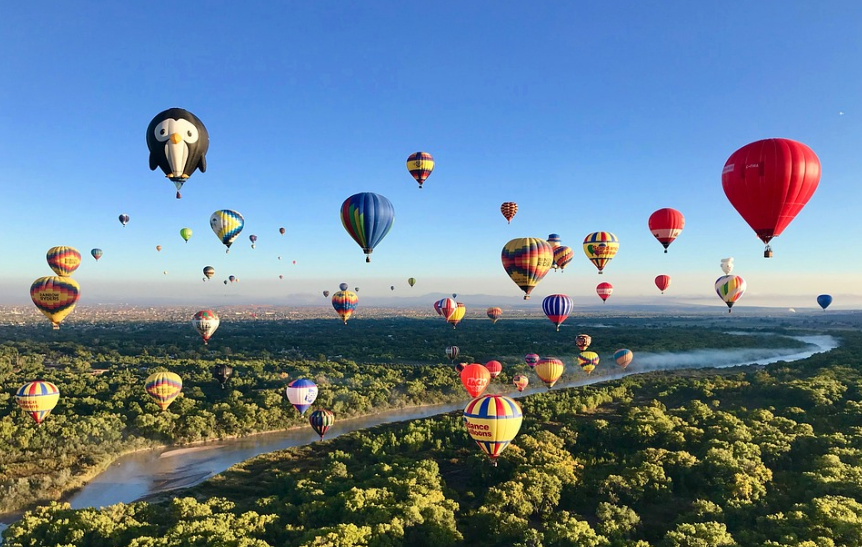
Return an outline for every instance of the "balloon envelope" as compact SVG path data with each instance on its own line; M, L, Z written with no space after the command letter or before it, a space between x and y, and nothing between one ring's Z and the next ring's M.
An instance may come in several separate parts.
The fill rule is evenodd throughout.
M577 358L578 363L582 370L588 374L590 374L596 367L599 363L599 356L597 353L590 351L584 351L579 354Z
M340 218L345 229L361 248L366 255L370 255L374 249L387 234L391 228L394 220L394 208L387 198L378 194L367 192L363 192L351 196L344 201L340 210ZM370 262L370 256L366 256L366 262Z
M583 249L586 256L597 268L600 275L604 268L616 254L619 248L619 242L617 237L613 234L609 232L594 232L586 236L583 243Z
M495 360L491 360L484 365L488 370L492 379L496 378L502 371L502 365L499 361Z
M592 339L590 335L586 334L577 334L575 342L577 347L582 351L586 350L591 344Z
M549 389L558 381L564 371L564 364L560 359L553 357L540 359L533 369L537 375Z
M564 322L571 312L573 305L571 298L563 294L553 294L548 296L543 300L542 307L544 312L550 321L555 324L557 332L559 330L559 326Z
M492 324L495 324L502 314L502 309L498 307L489 307L486 311L487 317L492 320Z
M355 292L347 290L343 290L335 293L332 297L331 302L333 307L341 318L345 325L354 312L358 304L358 296Z
M479 396L487 387L490 381L491 377L490 371L482 364L474 363L465 366L460 374L461 381L470 396L475 398Z
M411 277L409 278L408 279L408 283L410 287L413 287L415 285L416 281L416 279L412 277Z
M121 224L124 226L128 223L130 219L128 215L124 214L120 214L118 218Z
M524 360L527 365L533 369L540 360L540 355L533 353L525 355Z
M92 255L94 259L98 261L103 255L103 251L99 248L95 248L91 250L91 255Z
M624 369L632 362L633 358L633 351L626 349L619 349L614 352L613 357L617 365L618 365Z
M726 275L717 279L714 286L717 294L727 305L730 312L733 305L743 294L746 288L746 283L743 278L736 275Z
M466 306L462 303L457 303L456 307L447 319L447 322L455 328L458 323L462 320L465 315L466 311Z
M537 238L517 238L509 241L502 250L501 257L502 265L512 281L524 291L524 300L529 299L530 293L545 276L551 267L553 260L553 249L547 241Z
M211 279L214 276L215 272L214 268L212 266L208 266L203 268L203 273L207 279Z
M513 378L513 385L517 388L520 393L528 386L529 382L529 378L524 374L516 374Z
M290 402L301 415L311 406L316 399L318 394L318 387L313 381L302 378L292 381L285 389L286 395Z
M63 246L49 248L46 257L49 267L54 271L56 275L63 277L69 277L79 266L81 262L81 256L79 251L73 247Z
M157 114L149 123L146 134L146 140L149 151L149 168L154 171L158 166L164 173L166 177L174 183L177 191L176 197L181 198L179 190L195 170L206 171L206 154L209 142L207 129L199 118L190 112L180 108L171 108Z
M319 435L321 440L323 440L325 434L334 423L334 414L330 411L326 409L319 409L321 410L316 410L309 416L309 422L313 430Z
M31 299L36 306L52 323L54 329L58 329L61 321L73 311L79 298L80 287L76 281L70 277L50 276L39 278L33 282L30 289Z
M210 225L212 230L223 244L227 247L228 252L230 247L244 227L244 219L240 213L232 210L223 209L214 212L210 218Z
M155 401L163 412L180 393L182 389L182 381L178 374L171 372L156 372L148 377L145 382L145 390Z
M28 383L19 388L16 394L16 402L37 424L41 424L58 402L60 396L58 388L52 382L39 380Z
M217 329L220 323L220 319L214 311L210 310L202 310L194 314L191 322L194 329L199 333L205 344L207 344L209 339Z
M213 378L219 382L223 388L224 385L229 379L233 374L234 370L232 366L223 364L213 365L212 372Z
M721 259L721 269L726 275L731 273L733 269L734 265L734 261L733 257Z
M518 208L517 204L514 202L503 202L500 208L502 214L506 219L509 224L517 212Z
M407 159L407 167L410 173L418 183L420 190L425 181L432 172L435 164L433 157L428 153L420 151L410 155Z
M663 293L669 286L671 282L670 276L666 275L659 275L654 279L655 284L659 290Z
M826 294L822 294L817 296L816 300L818 304L824 310L832 303L833 299L831 295Z
M445 350L446 355L450 360L451 361L458 357L459 351L459 350L458 346L448 346Z
M574 256L573 250L569 246L560 245L553 249L553 257L554 265L562 271L564 271L565 267L571 262Z
M348 288L348 284L346 283L342 283L339 285L339 289L342 291L346 291Z
M464 421L469 435L496 465L496 460L502 452L516 436L523 420L523 414L520 405L513 399L500 395L485 395L469 402L464 411Z
M190 238L192 236L193 232L190 228L185 227L180 230L180 234L182 239L187 242Z
M648 222L649 229L653 235L663 246L666 254L668 247L679 235L684 227L685 222L684 217L680 211L670 208L664 208L656 211L649 217Z
M603 301L606 301L613 291L613 287L610 283L604 282L598 284L596 288L596 292Z

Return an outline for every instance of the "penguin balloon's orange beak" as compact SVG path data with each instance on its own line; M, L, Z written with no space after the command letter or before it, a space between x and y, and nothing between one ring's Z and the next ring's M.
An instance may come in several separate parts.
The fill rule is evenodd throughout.
M182 136L178 133L172 133L170 137L171 142L174 144L179 144L182 140Z

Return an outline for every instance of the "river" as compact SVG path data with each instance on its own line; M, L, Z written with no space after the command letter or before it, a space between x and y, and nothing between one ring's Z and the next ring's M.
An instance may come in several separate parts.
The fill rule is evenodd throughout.
M120 458L107 469L67 499L72 508L102 507L118 503L128 503L161 492L195 485L241 462L260 454L315 442L319 438L310 428L304 427L241 438L218 441L178 448L167 448L137 452ZM566 387L593 384L645 372L713 367L717 368L800 360L838 347L838 341L830 335L792 337L809 345L804 349L743 349L699 350L669 353L636 353L634 362L624 371L598 377L588 377L557 386ZM419 419L463 409L466 399L462 402L387 411L369 416L337 421L325 435L328 440L343 434L387 423ZM521 393L513 392L508 396L521 397L546 390L542 385L534 386ZM0 532L11 522L17 519L20 515L0 515Z

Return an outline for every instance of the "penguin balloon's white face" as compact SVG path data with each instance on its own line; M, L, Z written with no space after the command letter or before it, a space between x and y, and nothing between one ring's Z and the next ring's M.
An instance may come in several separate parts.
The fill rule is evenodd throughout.
M154 136L157 141L165 143L165 155L172 172L168 176L175 184L178 191L187 177L184 173L189 156L189 146L196 144L200 136L198 128L190 121L183 119L176 119L168 118L157 124L154 129Z
M154 129L154 137L159 142L164 142L170 139L173 134L178 134L180 140L188 144L192 144L197 142L199 138L199 132L197 127L189 121L184 119L166 119L157 124Z

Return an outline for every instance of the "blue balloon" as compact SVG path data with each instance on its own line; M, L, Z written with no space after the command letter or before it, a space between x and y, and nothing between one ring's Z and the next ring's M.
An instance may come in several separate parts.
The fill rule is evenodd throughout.
M833 299L831 295L825 294L817 296L816 301L824 310L832 303Z
M370 255L379 242L384 238L391 228L394 220L394 208L387 198L378 194L367 192L363 192L351 196L344 201L340 209L340 218L345 229L361 248L366 255ZM370 257L366 257L366 262L370 262Z
M573 307L573 302L569 296L562 294L553 294L548 296L543 300L542 307L545 314L556 326L559 332L559 326L563 323L570 313Z

